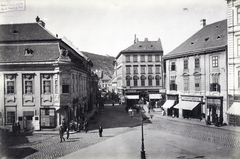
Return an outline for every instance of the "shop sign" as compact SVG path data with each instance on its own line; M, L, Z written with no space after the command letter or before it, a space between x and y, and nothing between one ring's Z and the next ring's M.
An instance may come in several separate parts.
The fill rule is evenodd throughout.
M221 99L207 99L207 103L210 104L216 105L219 106L221 105Z
M184 96L183 98L182 96L182 101L196 101L201 102L202 100L202 98L200 97L196 97Z

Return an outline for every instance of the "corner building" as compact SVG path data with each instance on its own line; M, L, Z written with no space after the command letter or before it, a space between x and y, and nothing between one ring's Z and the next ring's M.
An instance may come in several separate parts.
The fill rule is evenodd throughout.
M163 57L166 63L166 89L167 103L163 106L167 110L173 110L168 113L181 118L191 118L206 119L207 124L219 124L228 123L228 119L226 114L227 108L227 35L227 20L219 21L205 26L205 21L202 29L201 29L172 51Z
M45 23L36 18L37 22L33 23L17 24L6 24L0 25L0 97L0 125L11 127L14 122L20 122L21 129L28 130L40 130L43 128L54 128L60 125L61 121L64 117L68 123L72 120L80 122L84 115L84 113L88 108L88 91L87 81L92 65L91 61L88 59L69 42L66 38L62 39L52 35L49 31L45 29Z

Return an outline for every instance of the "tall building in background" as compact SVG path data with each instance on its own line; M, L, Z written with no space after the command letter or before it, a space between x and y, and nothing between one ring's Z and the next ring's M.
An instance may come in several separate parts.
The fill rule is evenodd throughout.
M163 65L162 61L163 51L162 45L160 39L156 41L149 41L146 37L144 41L140 41L135 37L134 44L120 52L117 56L114 62L115 66L115 71L114 75L117 80L117 85L118 93L121 94L122 99L126 98L127 99L134 99L138 101L141 96L146 100L159 100L163 99L164 95L164 91L163 90L164 86L163 77ZM135 103L130 103L133 104Z
M227 0L228 12L228 87L229 107L227 113L229 116L229 124L233 125L237 125L240 126L240 0Z

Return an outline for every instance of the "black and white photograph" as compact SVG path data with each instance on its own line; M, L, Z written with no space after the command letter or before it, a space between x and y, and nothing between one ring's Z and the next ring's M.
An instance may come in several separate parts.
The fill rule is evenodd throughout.
M0 0L0 159L240 159L240 0Z

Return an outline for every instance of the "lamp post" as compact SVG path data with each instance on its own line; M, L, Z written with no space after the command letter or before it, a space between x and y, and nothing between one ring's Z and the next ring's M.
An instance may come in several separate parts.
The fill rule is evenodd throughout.
M141 133L142 137L141 141L142 139L141 146L141 159L146 159L145 153L144 140L143 124L143 111L144 113L143 105L143 101L142 97L139 101L139 103L141 110ZM129 109L129 114L131 117L132 118L134 114L134 111L131 109Z

